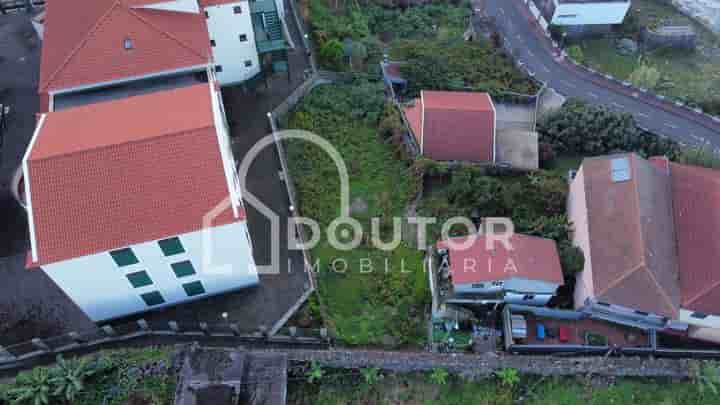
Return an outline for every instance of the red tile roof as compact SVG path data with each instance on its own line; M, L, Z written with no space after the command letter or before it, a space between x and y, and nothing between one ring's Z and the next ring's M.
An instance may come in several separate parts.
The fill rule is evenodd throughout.
M586 197L592 274L595 296L597 300L674 318L677 314L680 302L680 288L678 280L678 261L675 245L670 182L666 174L635 154L622 154L585 159L582 164L583 177ZM626 181L614 182L611 175L611 163L612 159L628 159L631 177Z
M421 145L423 155L438 161L456 160L475 161L493 161L494 152L495 120L495 112L492 100L487 93L469 92L434 91L421 91L421 99L415 101L415 107L406 109L406 114L419 114L415 109L420 106L420 119L407 117L411 125L414 135ZM420 128L419 132L415 127Z
M712 314L720 313L720 273L715 266L720 262L720 189L720 171L671 163L670 168L673 190L673 202L680 271L680 281L682 292L682 305L685 309Z
M475 239L468 248L450 247L446 241L438 241L438 248L448 248L450 272L454 284L476 283L517 278L542 281L563 285L563 275L555 242L552 240L528 235L514 234L509 241L513 250L507 250L502 243L496 241L489 250L486 246L486 236L476 235L452 238L453 242L459 244L471 238Z
M33 265L46 264L194 231L201 229L203 216L229 195L213 118L209 88L207 84L188 87L48 113L28 158L28 178L39 262ZM213 223L219 225L236 221L231 210L225 210Z
M201 13L197 14L145 9L133 7L157 2L148 0L61 0L48 3L41 62L40 83L40 93L55 91L73 87L105 82L166 71L175 70L209 63L211 53L205 18ZM133 49L125 50L124 39L132 39Z

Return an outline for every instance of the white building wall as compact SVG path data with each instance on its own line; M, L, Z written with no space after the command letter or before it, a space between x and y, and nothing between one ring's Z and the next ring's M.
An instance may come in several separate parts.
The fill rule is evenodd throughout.
M716 315L708 314L708 316L704 318L698 318L691 316L695 311L688 310L684 309L680 309L679 314L679 321L686 323L690 325L701 327L714 328L720 328L720 315Z
M211 261L203 256L203 230L178 236L186 252L166 257L155 240L130 246L140 263L119 267L107 252L100 253L42 266L47 275L95 322L169 306L254 285L259 282L245 223L241 221L209 229L212 237L209 250ZM153 284L134 289L125 275L142 270L147 272ZM179 278L175 276L170 264L190 260L197 274ZM201 281L207 293L189 298L181 285L197 280ZM139 295L152 291L159 291L165 300L164 304L148 307ZM204 263L210 263L210 268L203 267Z
M591 25L620 24L629 10L632 2L615 1L583 3L560 3L555 0L556 9L550 24L561 25Z
M251 14L248 1L206 7L204 11L207 13L207 24L210 40L216 42L212 50L215 66L222 66L222 72L216 72L217 79L222 86L241 82L251 78L260 72L260 65L251 18ZM242 11L236 15L234 11L234 7L240 7ZM245 35L248 39L244 41L239 40L241 35ZM245 65L249 60L250 66Z
M466 283L454 285L454 292L461 294L474 294L490 296L503 297L502 300L508 303L515 303L529 305L544 305L554 296L559 285L543 281L520 278L512 278L507 280L501 280L479 283Z

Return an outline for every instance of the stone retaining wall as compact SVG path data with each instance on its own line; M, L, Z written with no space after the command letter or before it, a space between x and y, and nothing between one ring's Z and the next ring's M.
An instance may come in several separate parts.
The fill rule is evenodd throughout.
M442 368L454 373L475 377L486 377L503 368L513 368L524 374L548 376L569 376L590 374L608 377L636 377L685 379L691 377L689 364L695 360L677 359L658 359L634 357L575 357L569 358L546 356L530 356L489 354L483 355L459 354L440 354L421 352L406 352L371 350L280 350L287 353L289 361L304 362L316 361L327 367L338 368L354 368L376 367L384 370L402 373L425 371Z

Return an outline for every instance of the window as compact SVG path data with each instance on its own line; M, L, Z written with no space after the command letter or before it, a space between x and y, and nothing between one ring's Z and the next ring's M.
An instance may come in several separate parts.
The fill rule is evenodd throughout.
M704 319L708 317L708 315L703 313L697 312L693 312L690 316L693 318L700 319Z
M201 282L199 281L183 284L183 288L188 296L194 296L198 295L203 294L206 292Z
M153 292L145 293L140 295L142 299L143 299L147 306L153 306L161 304L165 302L164 298L162 296L159 291L151 291Z
M245 34L240 34L239 36L239 40L242 42L246 42L247 40L247 35Z
M137 258L133 252L131 248L118 249L120 250L111 251L110 254L113 259L118 266L122 267L138 263L139 262Z
M610 305L610 304L603 302L597 302L598 305L609 307Z
M210 40L211 47L215 47L216 45L216 44L215 40Z
M480 284L472 284L471 287L474 288L480 288L480 289L484 288L484 284L482 283L478 283Z
M493 281L492 284L492 286L502 286L503 284L503 282L501 281Z
M237 6L233 7L233 13L236 14L241 14L242 12L242 7L240 6Z
M152 281L148 275L146 271L138 271L140 272L135 272L127 274L126 276L133 287L137 288L153 284Z
M170 238L158 241L158 243L162 251L165 256L170 256L182 253L186 252L185 251L178 237Z
M528 294L523 296L523 300L534 300L535 296L536 295L530 294Z
M209 14L206 10L204 13L206 18L209 18Z
M132 39L128 38L125 38L123 42L123 46L125 50L129 50L133 49L133 43Z
M249 67L252 66L252 62L251 60L247 60L244 62L245 66L245 67Z
M222 66L220 65L216 65L215 67L215 71L218 73L222 72L223 70Z
M567 14L563 15L558 15L558 18L573 18L577 17L577 14Z
M181 261L183 262L173 263L171 266L174 272L178 278L184 277L192 275L196 273L190 261Z
M634 312L639 315L645 316L649 316L649 313L641 311L635 310Z

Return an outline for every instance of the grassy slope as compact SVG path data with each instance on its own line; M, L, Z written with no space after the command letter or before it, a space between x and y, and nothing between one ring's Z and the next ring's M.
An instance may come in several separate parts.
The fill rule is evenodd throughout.
M321 242L312 252L313 259L319 261L320 293L340 337L350 344L380 344L386 335L393 335L399 341L404 339L411 342L420 340L422 332L419 321L407 326L410 330L403 330L398 319L401 315L400 311L411 311L420 316L422 311L418 297L425 292L416 293L415 289L426 285L422 265L422 253L403 245L391 252L380 251L363 243L358 248L348 252L339 251L331 247L324 236ZM360 107L357 103L366 102L370 98L377 98L382 106L382 86L373 85L371 94L357 94L358 88L351 86L323 86L316 89L300 105L290 121L290 127L310 130L330 141L340 153L349 168L351 201L363 201L367 206L367 212L356 212L352 215L363 224L365 234L370 231L369 218L378 217L402 216L406 205L415 194L415 180L404 162L394 156L392 146L382 141L378 135L376 119L357 116L378 107L374 105ZM289 147L290 165L299 191L302 214L315 219L326 226L339 212L339 181L333 163L315 147L293 143ZM347 266L345 271L332 271L330 265L336 259L343 259ZM367 263L373 261L372 272L361 273L361 263ZM413 317L406 313L401 316L407 319Z
M402 405L419 404L452 405L509 405L520 403L531 405L614 405L624 404L643 405L697 405L715 403L720 400L719 396L708 393L701 395L695 386L689 383L659 383L622 379L609 386L589 386L585 381L570 379L545 380L540 382L526 379L513 391L502 386L496 381L467 382L452 377L447 385L441 386L431 384L426 375L414 374L410 375L388 375L374 386L370 387L363 383L360 377L325 378L320 385L312 385L300 382L290 386L287 404L298 405L310 404L325 405L354 404L393 404Z
M701 100L708 95L708 91L720 91L720 64L717 60L710 60L698 52L692 53L668 50L658 50L646 53L642 55L649 64L658 68L670 82L668 87L659 90L663 93L674 97ZM601 71L612 74L622 80L626 80L639 64L638 56L624 56L618 54L612 41L605 39L585 40L582 45L584 55L589 65ZM705 46L718 46L720 39L699 24L681 14L671 6L663 4L656 0L634 0L633 8L639 10L640 22L644 25L659 21L671 20L680 24L689 24L696 28L699 35L699 43Z

